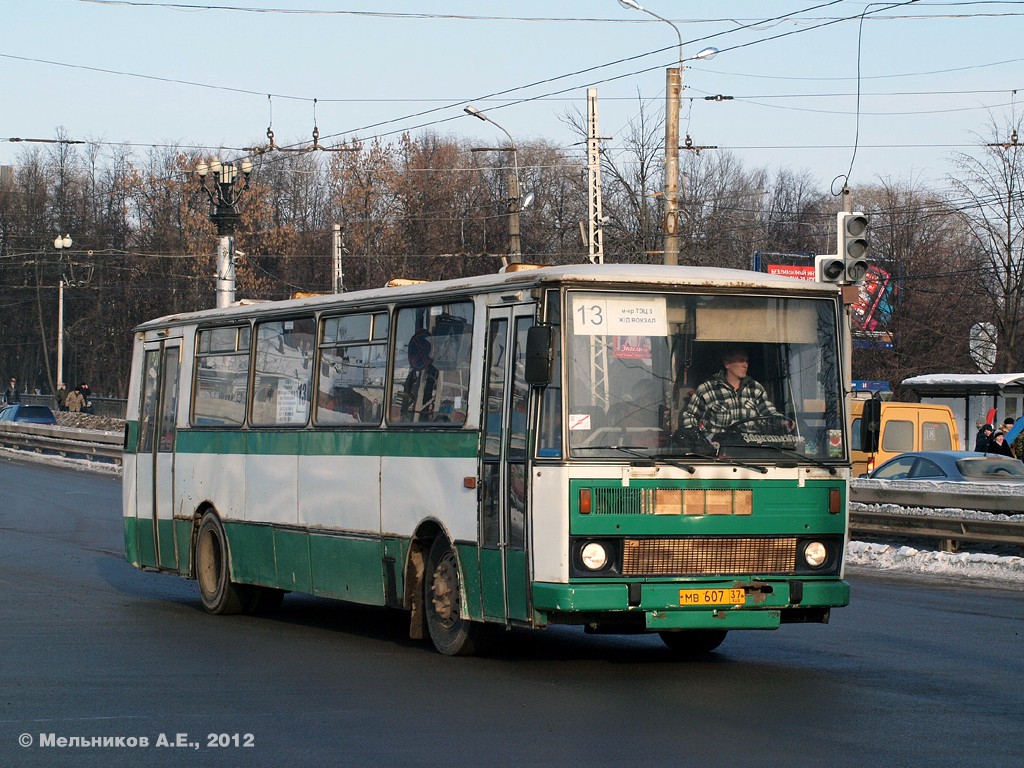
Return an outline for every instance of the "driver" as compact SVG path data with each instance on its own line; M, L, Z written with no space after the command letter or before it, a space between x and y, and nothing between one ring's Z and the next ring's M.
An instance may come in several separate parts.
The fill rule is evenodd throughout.
M722 357L723 369L697 387L680 416L680 429L700 429L709 434L719 433L738 423L738 430L744 432L759 432L758 421L773 417L782 421L788 433L794 429L793 422L777 410L770 401L764 386L747 375L749 364L748 353L741 347L726 349Z

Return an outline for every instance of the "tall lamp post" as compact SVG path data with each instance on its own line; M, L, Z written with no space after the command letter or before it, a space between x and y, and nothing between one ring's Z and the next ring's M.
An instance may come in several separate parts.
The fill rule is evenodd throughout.
M232 163L222 164L219 159L213 159L209 165L202 161L196 168L201 189L206 193L210 204L209 218L216 225L219 238L216 297L216 308L229 307L235 300L234 232L240 216L235 207L248 187L253 166L249 158L244 158L237 167ZM235 187L239 169L242 173L243 181L241 188ZM212 188L207 186L206 179L211 172L213 176Z
M509 229L509 263L517 263L521 261L521 243L520 214L522 207L518 161L518 151L514 140L509 132L502 126L471 105L464 108L464 112L481 120L492 124L506 135L510 143L514 170L509 182L509 200L508 207Z
M61 266L58 288L58 323L56 361L56 382L58 389L63 382L63 351L64 329L64 292L65 278L63 264ZM64 252L72 247L72 238L66 233L63 237L58 235L53 242L54 247L58 253L58 260L62 262Z
M664 193L664 244L663 263L667 265L678 265L679 243L678 229L679 225L678 204L680 95L683 88L683 42L679 28L675 23L641 6L634 0L617 0L624 9L640 11L670 25L677 34L679 51L677 67L666 68L665 166ZM711 59L718 53L718 49L711 47L700 50L695 59Z

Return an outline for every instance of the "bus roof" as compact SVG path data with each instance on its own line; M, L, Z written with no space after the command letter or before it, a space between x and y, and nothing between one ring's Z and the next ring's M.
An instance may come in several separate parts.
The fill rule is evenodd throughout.
M835 297L839 289L833 284L810 281L746 270L719 268L636 264L574 265L550 266L391 287L372 288L343 294L327 294L288 300L253 302L244 300L227 307L168 315L139 324L137 331L178 324L233 318L294 309L315 308L336 303L340 297L354 305L426 297L434 295L472 294L529 288L545 283L595 284L612 282L624 285L650 286L711 287L733 290L782 290Z

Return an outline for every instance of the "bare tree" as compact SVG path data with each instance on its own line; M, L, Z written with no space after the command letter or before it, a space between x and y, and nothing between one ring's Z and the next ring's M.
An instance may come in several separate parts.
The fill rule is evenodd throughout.
M997 368L1006 371L1018 371L1024 363L1024 239L1024 148L1017 140L1022 122L1000 126L993 117L990 125L988 141L981 141L979 157L961 153L955 161L960 172L950 179L958 198L950 203L965 223L980 261L978 272L998 334Z
M862 302L854 312L870 311L871 318L860 318L861 334L854 360L854 378L890 380L896 387L904 378L925 373L971 370L968 345L969 329L983 300L976 287L974 254L961 221L952 215L945 200L919 186L884 180L877 186L857 190L856 208L863 209L870 219L870 263L876 267L862 289Z

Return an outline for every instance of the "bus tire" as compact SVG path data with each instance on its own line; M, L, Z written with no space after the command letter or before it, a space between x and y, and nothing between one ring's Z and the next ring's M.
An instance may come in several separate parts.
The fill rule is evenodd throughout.
M720 646L727 634L727 630L682 630L680 631L665 631L658 633L665 645L674 653L685 656L695 656L712 652Z
M427 626L432 643L441 654L452 656L468 656L475 654L484 629L483 625L469 620L462 615L461 586L458 563L453 549L444 536L437 536L432 543L427 560L424 582L424 604Z
M240 614L249 602L249 594L245 585L238 585L230 581L229 554L224 529L217 515L211 511L203 516L197 534L195 550L196 575L203 607L207 612L217 615Z

